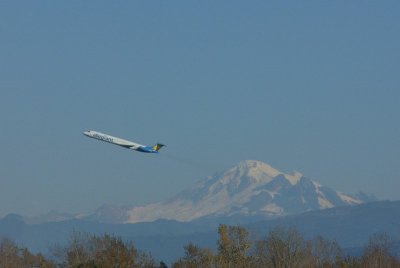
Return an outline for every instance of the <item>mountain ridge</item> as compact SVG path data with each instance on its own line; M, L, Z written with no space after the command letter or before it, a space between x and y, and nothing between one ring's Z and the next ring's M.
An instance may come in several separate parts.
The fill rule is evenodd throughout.
M248 216L262 215L269 218L299 213L317 209L322 209L345 205L355 205L374 200L372 198L368 199L366 195L354 196L338 192L304 176L299 171L288 174L280 171L265 163L255 160L244 160L227 170L208 177L164 202L155 203L144 206L135 206L126 209L126 219L123 223L132 223L162 219L168 219L186 222L210 216L231 216L235 215Z

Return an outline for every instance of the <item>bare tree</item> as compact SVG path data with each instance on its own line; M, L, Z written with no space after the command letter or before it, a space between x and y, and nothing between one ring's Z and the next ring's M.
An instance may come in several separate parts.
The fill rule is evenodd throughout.
M254 254L255 262L257 267L270 267L279 268L302 267L311 267L309 262L311 254L306 242L300 233L296 230L292 228L287 229L279 226L269 232L267 238L256 242L256 246Z
M214 267L214 260L215 258L211 250L206 248L204 249L194 245L190 243L184 247L185 251L185 256L181 259L174 263L172 267L177 268L185 267L186 268L195 268L199 267L208 268Z
M323 236L316 236L313 240L309 241L309 246L311 251L312 259L313 266L318 267L333 267L337 263L342 261L343 255L342 251L339 245L336 241L331 241L322 237Z
M117 267L121 268L152 267L156 267L154 260L148 255L144 253L140 253L131 243L126 243L120 238L108 235L98 236L78 233L74 233L68 246L64 249L63 260L60 265L64 267Z
M8 239L3 239L0 244L0 268L28 268L32 267L51 268L56 267L54 263L46 259L40 254L32 254L28 249L19 247L12 241Z
M364 267L374 267L385 268L400 267L400 263L396 259L391 253L390 250L392 245L392 241L390 237L385 233L376 233L370 237L368 245L365 248L363 254L361 258L361 265Z
M218 229L219 238L217 243L218 247L218 253L217 258L219 267L248 267L249 263L249 257L246 255L250 247L250 242L248 239L248 232L245 228L238 226L229 226L221 224Z

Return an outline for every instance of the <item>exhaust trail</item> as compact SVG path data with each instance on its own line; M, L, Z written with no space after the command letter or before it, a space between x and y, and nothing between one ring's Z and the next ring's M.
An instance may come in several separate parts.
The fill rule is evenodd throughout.
M186 157L178 156L163 152L165 153L159 155L168 159L175 161L186 165L191 166L204 171L213 172L220 170L220 169L221 168L216 165L211 164L207 163L202 163L200 162Z

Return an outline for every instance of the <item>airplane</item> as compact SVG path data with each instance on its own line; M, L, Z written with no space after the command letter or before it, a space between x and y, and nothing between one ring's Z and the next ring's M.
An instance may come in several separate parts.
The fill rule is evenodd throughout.
M89 131L84 131L83 134L91 138L92 138L107 142L117 145L122 146L122 147L146 153L158 153L158 151L166 145L159 143L157 143L153 146L147 146L135 143L135 142L130 141L115 137L102 133L91 130L87 130Z

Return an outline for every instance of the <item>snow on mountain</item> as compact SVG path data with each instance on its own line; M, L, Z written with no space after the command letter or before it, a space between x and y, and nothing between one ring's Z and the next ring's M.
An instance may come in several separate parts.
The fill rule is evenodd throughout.
M86 217L87 217L87 215L79 213L74 214L72 213L64 213L53 210L45 214L41 215L32 217L24 217L24 222L28 223L29 224L39 224L47 222L60 222L73 219L82 219Z
M118 218L127 223L147 222L159 219L167 219L187 222L204 217L216 216L272 216L280 216L339 206L360 204L366 201L365 195L352 196L337 192L310 179L297 172L285 174L262 162L253 160L245 160L225 172L211 176L199 182L195 186L180 193L173 198L167 201L118 211ZM105 219L99 209L99 218Z

